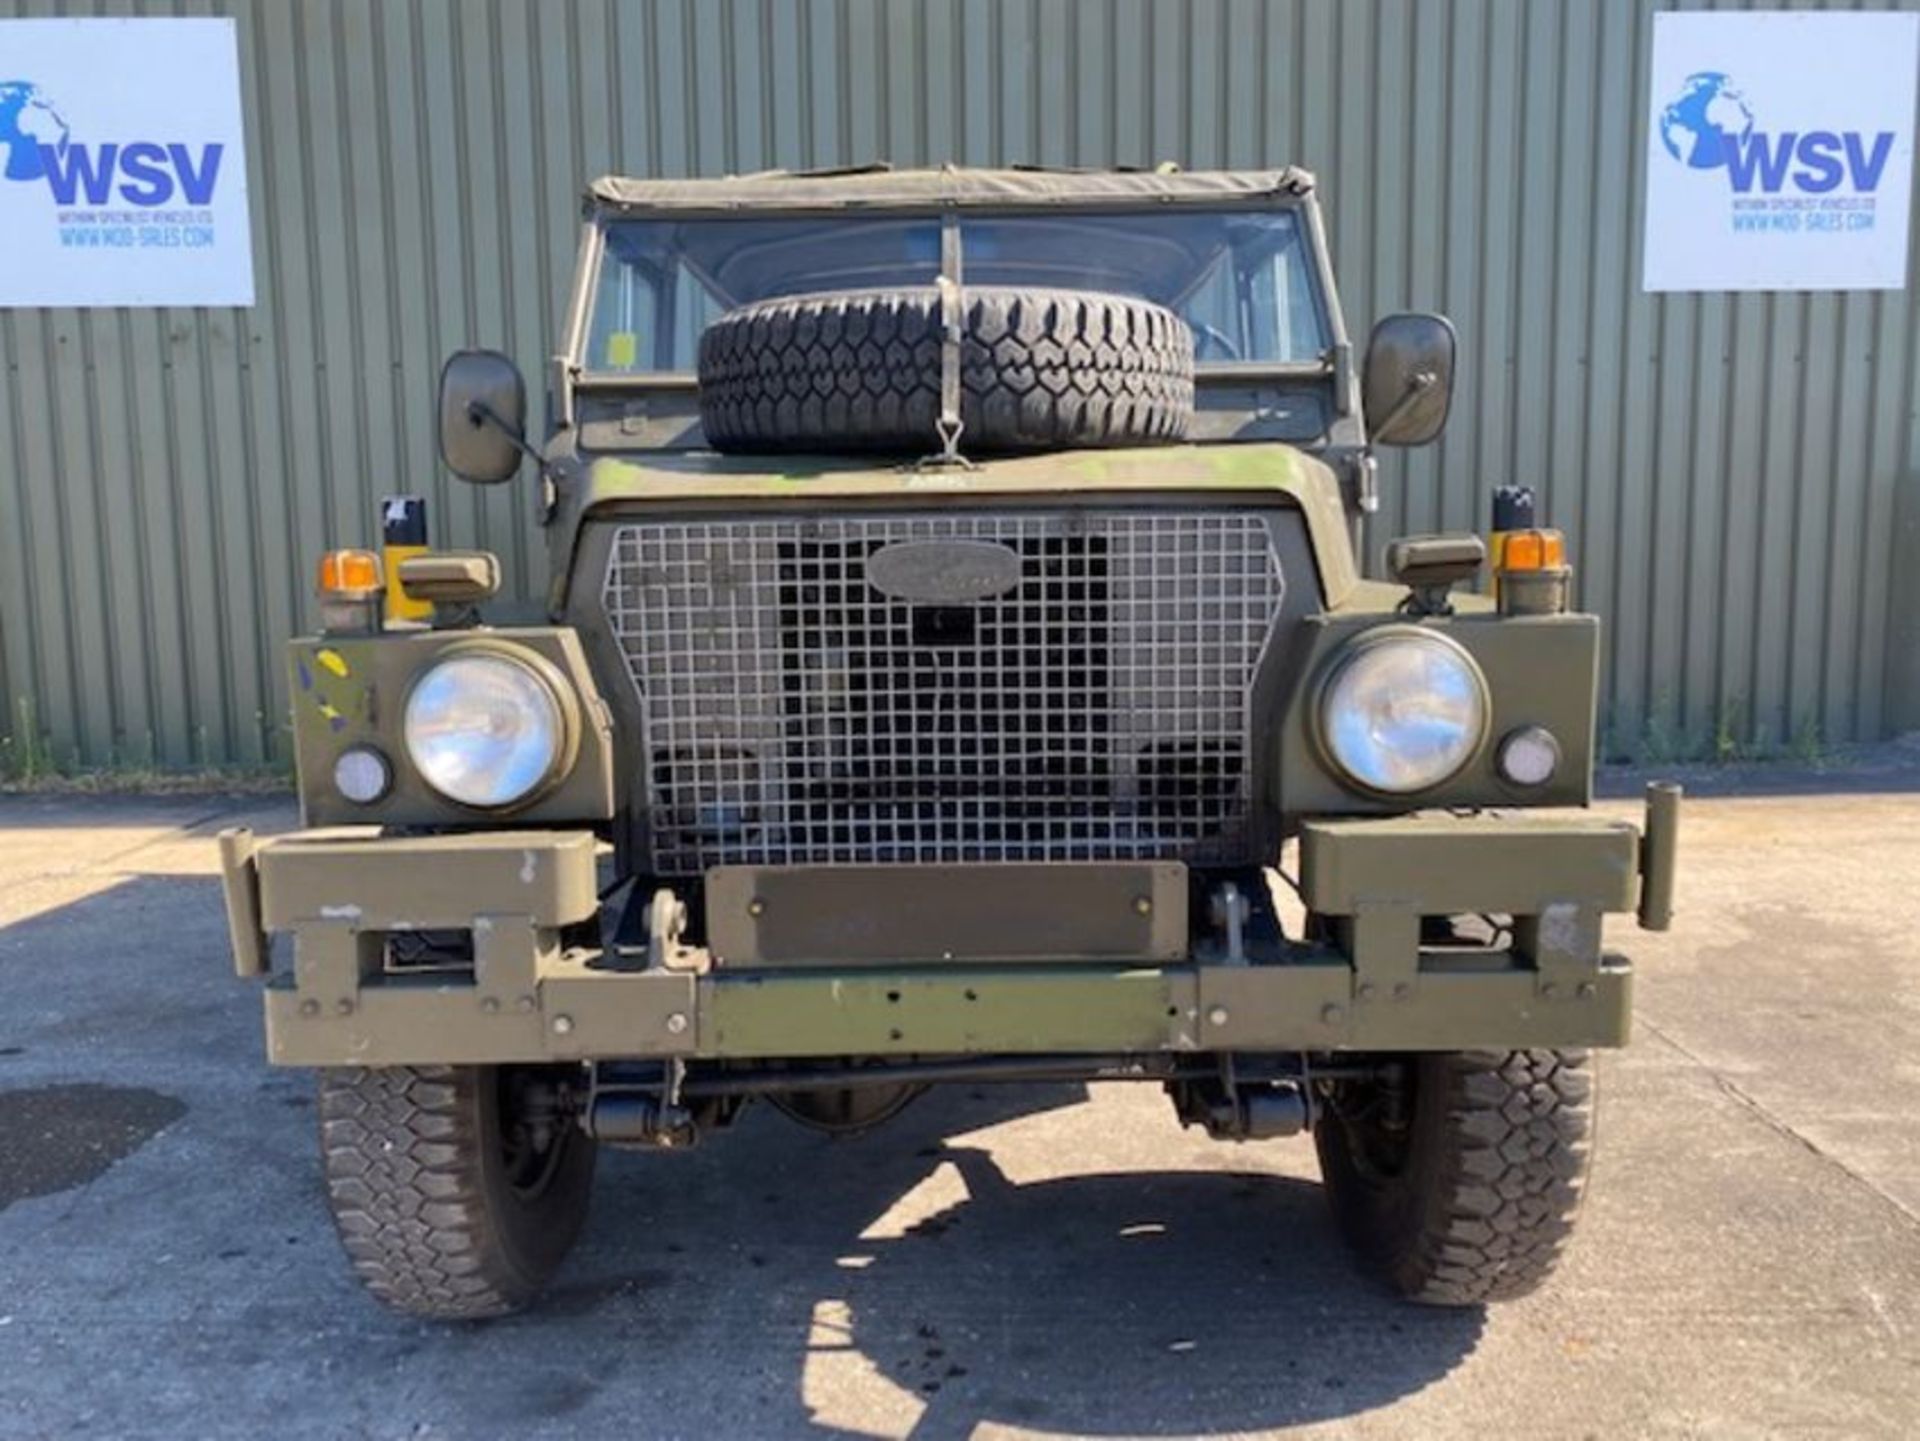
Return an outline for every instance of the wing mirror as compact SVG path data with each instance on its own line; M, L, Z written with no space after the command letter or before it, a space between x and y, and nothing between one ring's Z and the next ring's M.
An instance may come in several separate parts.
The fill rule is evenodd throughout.
M442 460L455 475L474 484L495 484L511 480L518 473L523 456L531 451L524 434L526 406L525 385L517 366L508 356L492 350L464 350L450 356L441 372L439 399L439 441Z
M1452 395L1457 346L1454 327L1444 316L1427 313L1406 313L1385 317L1374 326L1366 353L1362 385L1364 410L1374 444L1407 447L1424 446L1438 437L1446 425Z

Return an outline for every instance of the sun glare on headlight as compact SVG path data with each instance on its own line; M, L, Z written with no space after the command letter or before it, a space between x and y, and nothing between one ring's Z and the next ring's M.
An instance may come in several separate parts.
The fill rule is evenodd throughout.
M1374 792L1405 794L1432 788L1454 776L1480 747L1486 734L1488 705L1484 682L1473 660L1455 644L1439 637L1408 632L1359 643L1342 663L1324 692L1321 720L1323 738L1334 762L1354 781Z
M453 656L431 667L413 687L405 708L404 735L410 762L431 788L455 802L482 808L500 808L525 799L550 778L561 753L564 720L552 690L530 667L503 654L472 653Z

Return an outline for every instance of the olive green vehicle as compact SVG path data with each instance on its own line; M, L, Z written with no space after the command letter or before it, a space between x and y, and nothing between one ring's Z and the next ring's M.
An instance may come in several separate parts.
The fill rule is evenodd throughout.
M565 336L545 379L545 440L527 439L523 379L502 355L462 352L442 373L442 457L476 484L534 474L552 576L539 624L506 620L491 555L425 551L376 574L371 554L334 554L323 568L319 633L289 647L303 831L220 841L237 971L263 978L269 1059L320 1070L321 1162L352 1266L382 1301L432 1317L490 1317L530 1302L582 1227L597 1145L680 1147L730 1124L755 1098L829 1132L874 1127L938 1081L1136 1080L1164 1086L1179 1120L1227 1141L1314 1132L1331 1201L1363 1260L1416 1300L1471 1305L1528 1291L1555 1263L1586 1181L1595 1098L1591 1051L1627 1041L1632 968L1601 943L1607 912L1663 928L1671 899L1678 791L1656 787L1645 828L1590 816L1600 627L1568 607L1569 573L1553 533L1405 538L1381 547L1390 582L1362 578L1378 445L1424 445L1446 422L1456 346L1443 318L1390 316L1357 360L1343 325L1311 177L1302 172L871 171L592 185Z

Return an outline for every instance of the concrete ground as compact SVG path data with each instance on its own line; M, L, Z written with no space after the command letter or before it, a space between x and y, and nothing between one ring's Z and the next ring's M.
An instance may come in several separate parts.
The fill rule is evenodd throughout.
M1615 933L1640 959L1638 1039L1605 1066L1597 1173L1577 1243L1557 1282L1533 1299L1482 1313L1412 1310L1359 1280L1338 1247L1305 1140L1229 1148L1180 1131L1151 1087L947 1092L867 1138L831 1143L758 1109L734 1132L686 1156L606 1155L588 1235L541 1312L482 1327L445 1329L388 1318L359 1294L341 1262L317 1188L310 1078L263 1066L256 994L229 976L209 837L220 824L291 825L290 808L273 801L0 798L0 1436L324 1437L1205 1434L1271 1432L1373 1436L1914 1436L1920 1423L1920 767L1896 764L1838 778L1767 771L1760 796L1703 798L1687 817L1681 923L1665 937Z

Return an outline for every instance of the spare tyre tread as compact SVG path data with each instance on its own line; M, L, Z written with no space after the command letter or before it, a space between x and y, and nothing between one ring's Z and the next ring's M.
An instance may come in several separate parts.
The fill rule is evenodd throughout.
M939 297L928 289L842 292L784 298L742 307L712 322L700 339L701 418L709 444L729 451L866 450L924 453L937 449L941 365ZM961 367L962 449L977 452L1160 443L1183 438L1193 411L1192 334L1174 313L1150 302L1106 293L1014 287L966 289Z

